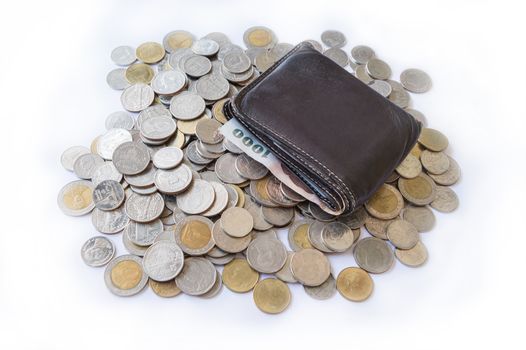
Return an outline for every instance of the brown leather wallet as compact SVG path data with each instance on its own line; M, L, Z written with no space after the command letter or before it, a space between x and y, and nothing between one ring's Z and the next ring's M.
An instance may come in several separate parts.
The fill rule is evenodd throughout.
M312 189L324 203L336 212L352 211L366 201L388 177L413 147L420 133L421 124L410 115L363 83L337 64L314 49L310 43L303 41L225 104L224 111L227 118L235 118L267 145L283 163Z

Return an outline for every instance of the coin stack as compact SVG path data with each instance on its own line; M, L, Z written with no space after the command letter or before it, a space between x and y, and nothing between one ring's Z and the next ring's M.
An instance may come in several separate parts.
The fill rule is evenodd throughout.
M136 47L120 46L111 51L111 59L119 66L106 76L110 88L122 90L121 101L124 110L111 113L106 120L106 131L94 139L90 148L75 145L62 153L61 164L80 179L65 185L59 193L58 204L66 215L78 216L90 213L94 229L103 234L88 239L81 248L82 259L89 266L106 266L104 277L108 289L119 297L139 293L147 284L160 297L173 297L181 293L208 298L217 295L224 285L235 293L252 292L256 307L267 313L281 313L292 301L288 283L300 283L308 295L317 299L328 299L337 292L350 301L364 301L374 290L371 275L383 273L393 268L395 258L410 267L423 265L429 256L419 234L432 230L435 220L433 210L451 213L458 205L458 198L450 187L460 179L460 169L456 161L445 153L449 140L439 131L429 128L423 114L410 107L410 93L423 93L431 88L431 78L419 69L408 69L402 72L399 82L391 80L391 68L369 47L361 45L345 51L346 38L340 31L328 30L321 35L321 42L309 40L315 48L349 71L366 84L422 122L425 127L412 151L367 203L352 213L336 217L325 212L293 191L224 137L218 130L227 121L222 111L225 101L286 54L294 45L279 42L273 31L264 27L251 27L242 36L247 49L234 44L222 33L211 33L199 39L187 31L173 31L164 36L163 43L147 42ZM351 250L357 265L345 268L337 274L331 269L330 256ZM116 257L115 235L122 232L121 239L128 253ZM288 228L288 238L277 236L281 228Z

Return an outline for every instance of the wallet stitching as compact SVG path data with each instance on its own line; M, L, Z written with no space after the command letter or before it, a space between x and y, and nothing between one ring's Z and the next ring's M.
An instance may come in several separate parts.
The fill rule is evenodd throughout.
M292 146L315 162L336 178L347 191L347 192L351 198L352 204L351 210L354 208L356 201L354 194L347 185L343 182L341 178L316 159L311 155L292 142L286 140L284 136L274 131L264 123L257 120L244 113L241 113L235 103L234 105L235 109L241 114L246 116L269 131L273 134ZM299 50L304 44L300 44L275 63L272 67L268 69L252 82L252 85L240 91L237 97L242 98L249 91L255 87L261 80L273 71L286 59L295 52ZM320 171L314 168L307 163L307 166L318 174L323 177L332 185L338 187L342 187L333 183L333 181ZM348 205L349 203L346 197L345 199ZM331 195L331 197L335 197Z

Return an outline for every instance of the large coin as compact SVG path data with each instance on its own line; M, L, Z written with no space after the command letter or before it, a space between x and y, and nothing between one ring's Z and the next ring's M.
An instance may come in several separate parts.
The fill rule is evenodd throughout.
M130 219L139 222L149 222L159 218L163 211L164 207L164 202L163 198L159 193L155 193L150 195L141 195L134 192L125 202L126 213Z
M119 296L130 296L138 293L147 285L148 277L144 272L142 268L142 259L133 255L122 255L110 261L105 270L104 278L106 285L111 292Z
M387 236L388 238L394 246L400 249L410 249L418 243L419 239L419 235L416 227L409 222L404 220L396 220L387 227Z
M384 184L373 194L373 196L365 203L365 207L369 213L379 219L387 220L398 216L403 207L404 202L402 197L399 191L394 187L390 185Z
M446 149L448 145L448 141L447 137L437 130L429 128L423 128L418 139L418 142L428 149L432 151L438 152L442 151Z
M154 181L155 185L160 192L167 194L176 194L181 192L187 189L191 185L193 176L191 170L186 164L181 164L174 169L165 170L159 169L155 172Z
M186 217L177 224L174 235L176 241L184 252L190 255L202 255L208 253L213 248L215 244L212 233L213 222L205 217L192 215Z
M77 157L73 165L74 174L78 177L82 179L91 179L96 169L104 163L104 161L99 155L91 153L86 153L88 154L83 154Z
M428 173L435 174L439 175L445 173L449 168L450 164L448 156L442 152L433 152L428 150L424 150L421 155L420 159L424 168L426 169Z
M431 87L431 79L428 74L421 70L412 68L411 69L407 69L402 72L400 76L400 81L403 86L408 90L415 93L423 93L428 91Z
M290 303L291 297L290 291L286 283L274 278L268 278L258 282L254 288L253 294L253 298L256 305L261 311L271 314L276 314L285 310Z
M324 254L314 249L305 249L295 252L291 259L291 263L290 263L293 276L301 283L308 286L318 286L327 280L330 274L330 262Z
M136 51L136 55L138 59L146 63L151 64L159 62L164 56L165 52L164 48L160 44L153 42L146 42L137 47Z
M141 173L142 171L146 169L150 161L150 154L147 147L141 143L133 142L127 142L118 146L113 153L113 163L119 172L125 175L133 175Z
M153 221L145 223L141 223L132 221L127 225L123 234L127 236L130 241L139 246L150 246L163 231L163 225L161 220L158 219Z
M211 207L213 203L215 198L215 194L213 186L209 182L200 179L196 179L188 189L183 193L177 196L177 204L180 209L184 212L188 214L199 214L205 211Z
M57 198L58 207L67 215L78 216L84 215L92 211L95 206L93 199L93 193L94 187L92 182L84 180L78 180L66 184L60 191Z
M220 223L220 219L213 224L212 233L216 246L220 248L226 252L232 253L236 253L244 251L248 246L252 239L252 235L248 235L244 237L238 238L233 237L229 235L222 229Z
M396 170L400 175L406 178L413 178L417 176L421 173L422 169L422 165L419 159L415 156L409 153L404 160L399 164Z
M217 278L216 270L213 264L205 258L197 257L186 258L185 260L183 269L175 279L178 288L184 293L190 295L202 295L211 290L215 283Z
M249 234L252 230L254 226L253 218L249 211L243 208L235 207L231 207L226 210L222 213L220 223L223 230L228 234L233 237L243 237Z
M383 273L390 269L394 261L394 255L392 250L387 243L380 239L372 237L368 237L358 241L354 249L354 256L358 265L365 270L372 273Z
M426 232L430 231L433 227L435 223L435 217L432 210L431 210L426 206L421 207L413 206L408 206L403 209L402 215L403 219L409 222L414 225L419 232Z
M109 234L114 234L119 232L123 230L129 222L129 219L124 210L122 206L112 211L103 211L96 208L92 211L91 218L93 225L99 232Z
M124 190L122 186L119 182L112 180L106 180L101 182L97 185L93 191L93 200L95 207L101 210L113 210L119 207L123 202L125 198Z
M435 199L430 203L431 207L441 212L448 213L454 211L458 207L459 203L458 197L454 191L451 188L443 186L436 186L436 195Z
M287 257L287 252L285 247L279 240L270 238L261 237L253 240L249 245L246 252L247 260L251 267L257 271L263 273L274 273L280 270L285 264Z
M347 299L353 301L362 301L368 298L372 294L373 288L373 281L367 272L357 267L348 267L340 272L337 278L336 285L337 289L340 293L343 296Z
M435 199L436 195L436 186L432 179L427 175L421 172L416 178L410 179L400 178L398 181L398 187L403 197L410 202L416 205L423 206L431 203Z
M336 292L336 281L332 275L330 275L325 282L318 286L309 286L305 285L303 286L306 293L308 295L315 299L320 300L326 300L332 297Z
M161 282L168 281L176 277L182 270L184 262L184 256L182 250L175 242L168 240L162 240L151 245L146 251L142 262L145 273L151 278Z
M321 237L324 245L331 250L337 252L344 252L350 248L354 241L354 234L350 227L340 222L332 222L326 224L323 228Z
M459 166L457 162L452 158L448 156L449 160L449 167L447 171L440 175L430 174L429 175L437 184L441 185L450 186L456 183L460 178L461 171Z
M420 240L413 248L406 250L399 249L395 249L395 255L399 261L408 266L413 267L417 267L423 265L427 261L428 255L427 249Z

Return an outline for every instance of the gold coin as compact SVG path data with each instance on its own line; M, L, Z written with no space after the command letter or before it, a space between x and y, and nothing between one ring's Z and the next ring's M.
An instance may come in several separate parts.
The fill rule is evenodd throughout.
M230 99L226 98L221 100L220 100L215 103L212 108L212 114L215 119L219 122L223 124L227 122L228 121L226 117L223 112L223 107L225 103Z
M308 235L309 223L305 223L305 224L298 226L296 230L293 233L292 238L295 245L303 249L312 249L313 247L310 242L308 238Z
M406 250L395 248L395 255L399 261L408 266L412 267L416 267L420 266L426 262L428 257L428 253L426 248L424 244L420 240L413 248Z
M404 160L399 164L396 170L400 175L406 178L413 178L417 176L422 170L422 165L419 159L415 156L409 153Z
M234 292L243 293L247 292L253 289L259 279L259 273L250 267L246 259L236 258L226 265L223 270L222 279L225 286Z
M119 262L115 265L111 271L111 280L114 286L122 290L128 290L133 288L137 286L141 280L143 275L143 271L141 266L136 262L132 260L124 260Z
M347 299L353 301L362 301L367 299L371 294L373 290L373 281L369 274L363 269L356 267L348 267L340 272L336 281L336 287L340 294Z
M210 118L205 114L204 114L199 117L195 119L191 120L177 120L177 122L176 122L178 130L180 130L183 134L188 135L195 135L196 133L196 129L198 122L204 119L205 118Z
M423 128L418 139L418 142L428 149L437 152L442 151L447 148L448 144L448 140L446 136L439 131L434 129L428 128Z
M149 285L156 295L166 298L174 297L180 294L181 290L176 286L175 280L171 280L164 282L160 282L150 279L149 280Z
M398 182L398 187L403 197L410 202L416 205L426 205L431 203L435 199L436 195L436 186L433 180L427 175L421 172L416 178L410 179L400 178Z
M236 207L244 207L245 201L245 194L241 189L239 186L232 184L229 185L232 186L237 193L238 195L238 202L236 205Z
M162 45L155 42L147 42L140 45L136 50L136 54L137 58L145 63L150 64L156 63L163 59L165 55L165 51Z
M66 186L65 186L60 198L59 199L64 207L68 214L72 215L79 214L79 215L84 214L87 209L91 206L93 206L93 188L88 181L79 180L72 182Z
M271 44L272 40L272 35L268 30L260 28L256 28L248 33L247 37L248 43L254 47L265 47Z
M142 63L137 63L129 66L126 70L126 79L132 84L138 83L149 84L152 80L155 74L152 68L146 64Z
M285 310L290 303L291 295L289 288L287 284L275 278L268 278L258 282L254 287L253 298L256 305L261 311L271 314L276 314Z
M175 51L180 48L190 48L193 43L193 37L190 33L182 31L175 31L166 35L163 41L168 51Z
M255 188L257 192L257 199L265 201L262 203L267 202L271 204L269 204L270 206L273 202L271 200L267 190L267 184L268 184L270 180L270 176L268 176L264 178L259 180L255 180ZM252 190L252 185L251 188Z
M398 216L404 205L403 199L399 191L391 185L383 184L365 204L365 207L370 214L379 219L387 220Z
M187 247L191 249L200 249L206 246L210 241L212 236L211 231L209 227L206 223L200 221L194 220L186 223L181 230L180 235L181 242Z
M423 147L418 143L417 142L411 150L410 153L411 154L419 159L423 150Z

